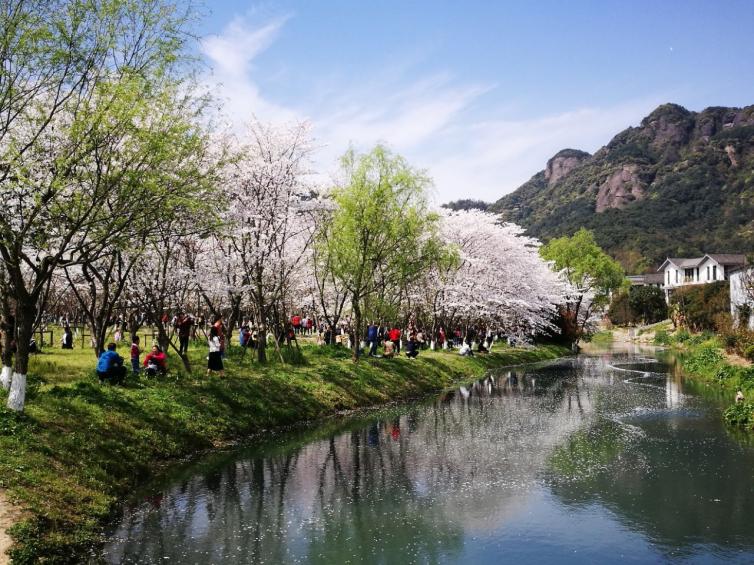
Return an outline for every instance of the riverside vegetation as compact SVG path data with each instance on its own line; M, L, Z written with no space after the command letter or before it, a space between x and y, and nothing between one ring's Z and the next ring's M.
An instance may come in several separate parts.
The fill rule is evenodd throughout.
M654 342L658 345L671 346L680 352L678 358L685 372L695 378L714 386L719 387L730 400L730 404L723 413L723 417L727 424L754 432L754 366L732 364L724 354L726 341L730 339L729 334L721 336L708 331L697 334L692 334L682 329L672 334L664 330L656 331ZM738 390L743 392L744 400L739 402L734 400Z
M283 349L287 363L274 360L260 366L239 347L230 349L225 379L201 377L200 372L186 373L176 361L167 377L128 379L124 387L100 385L93 370L93 355L90 349L63 350L47 349L31 358L27 409L23 414L0 408L0 485L11 499L26 511L26 518L11 529L15 544L10 553L15 562L81 562L89 559L102 539L103 526L118 501L161 469L165 463L271 429L321 419L341 411L415 397L438 390L458 380L475 378L491 368L553 358L567 354L567 349L552 345L518 349L499 345L488 355L465 358L449 351L425 351L416 359L365 359L354 365L345 347L306 344L299 349ZM195 367L201 367L207 349L194 346L188 351Z

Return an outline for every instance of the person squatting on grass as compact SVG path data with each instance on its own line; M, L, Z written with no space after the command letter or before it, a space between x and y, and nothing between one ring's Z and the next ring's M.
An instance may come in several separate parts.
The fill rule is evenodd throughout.
M116 353L116 343L111 343L107 345L107 350L101 353L96 368L97 374L101 383L107 381L116 384L122 384L126 373L126 369L123 365L123 358Z
M167 372L167 362L166 355L156 343L152 348L152 351L146 355L144 362L145 371L147 376L155 376L159 373L164 376Z

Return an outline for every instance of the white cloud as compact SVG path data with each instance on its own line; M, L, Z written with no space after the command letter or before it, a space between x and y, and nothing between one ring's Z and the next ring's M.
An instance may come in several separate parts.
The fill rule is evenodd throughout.
M274 121L289 121L301 118L292 110L267 99L261 94L253 61L272 44L288 18L279 18L256 28L247 18L235 17L219 35L211 35L201 40L201 51L206 57L212 71L202 78L203 87L224 104L224 113L237 125L243 124L254 114L265 120Z
M254 60L273 44L286 20L282 18L262 25L255 25L247 18L234 18L219 35L209 37L202 42L202 50L215 72L204 81L225 103L225 111L234 123L241 124L253 114L270 121L311 120L317 139L322 145L317 164L325 177L333 167L337 157L351 144L360 149L367 149L378 142L385 142L416 165L427 169L436 182L435 199L438 203L459 198L479 198L493 201L516 188L545 166L547 159L560 149L570 147L593 152L626 126L636 123L659 103L659 99L636 100L611 107L589 108L519 120L471 118L489 110L490 100L481 100L482 95L496 95L495 86L483 84L460 84L449 74L416 74L420 64L403 62L391 68L364 72L356 77L337 76L337 67L326 81L311 76L312 87L303 93L295 108L278 104L264 95L259 86ZM502 101L493 111L503 107Z

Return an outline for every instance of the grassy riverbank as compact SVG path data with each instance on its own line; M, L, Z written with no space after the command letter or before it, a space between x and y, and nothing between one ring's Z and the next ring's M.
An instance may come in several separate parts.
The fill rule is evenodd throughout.
M567 350L553 345L521 350L497 346L491 354L467 359L449 352L423 352L419 359L365 359L354 365L345 349L309 345L290 353L289 362L259 366L238 350L230 351L225 378L203 376L203 369L189 375L172 366L169 377L154 379L141 378L122 387L100 386L93 371L94 357L91 351L48 349L32 359L26 412L20 416L4 409L5 393L0 396L0 488L29 515L11 530L15 541L11 556L18 563L33 562L41 557L53 562L81 562L100 539L101 526L115 503L169 462L267 429L320 419L342 410L375 405L415 397L440 389L459 380L479 376L490 368L553 358L567 354ZM190 351L194 367L205 367L203 347Z
M673 334L666 332L658 332L655 337L655 342L660 345L668 345L678 351L678 358L685 372L693 378L719 388L729 400L730 404L724 412L724 419L730 425L754 431L754 367L744 359L727 355L720 338L712 333L692 334L682 330ZM744 402L735 403L735 395L740 389L744 395Z

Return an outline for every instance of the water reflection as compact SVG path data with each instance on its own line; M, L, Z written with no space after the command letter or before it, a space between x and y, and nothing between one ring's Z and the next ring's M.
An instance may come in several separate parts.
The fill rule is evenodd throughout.
M728 438L703 400L684 394L681 377L667 376L668 367L636 354L608 353L491 375L475 383L442 394L436 401L377 414L367 421L344 422L340 431L306 443L297 437L235 454L229 461L203 467L127 510L106 550L106 559L115 563L291 563L443 563L448 562L497 563L503 560L576 562L609 560L622 555L624 560L655 560L681 555L703 558L754 557L751 551L754 534L746 519L754 508L751 475L754 452Z

